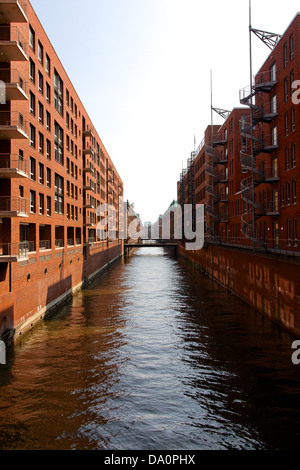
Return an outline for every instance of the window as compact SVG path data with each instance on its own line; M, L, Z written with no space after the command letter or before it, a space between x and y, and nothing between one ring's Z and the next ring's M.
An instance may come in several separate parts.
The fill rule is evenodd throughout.
M290 183L288 182L286 182L286 201L287 205L290 205Z
M292 60L294 56L294 42L293 33L290 37L289 44L290 42L290 60Z
M46 111L46 128L50 133L51 129L51 116L49 112L50 111Z
M277 79L277 73L276 66L276 62L274 62L271 66L271 81L276 81Z
M48 188L51 188L51 170L52 169L48 168L46 170L46 184Z
M35 82L35 64L31 58L30 59L30 79L34 84Z
M38 58L39 62L43 65L44 56L43 47L40 41L38 41Z
M48 75L49 76L50 76L50 72L51 62L49 57L46 53L46 72Z
M31 124L30 125L30 143L31 147L36 148L36 131L35 127Z
M272 129L272 144L273 146L277 146L278 144L278 139L277 126L274 126Z
M288 100L288 80L287 76L284 80L284 101L287 102Z
M67 89L66 91L66 103L68 107L69 105L70 99L69 95L69 91Z
M291 132L294 132L295 130L295 109L293 106L291 109Z
M44 135L41 133L39 133L39 152L42 154L44 154Z
M297 219L295 218L293 218L293 245L294 247L297 246Z
M286 168L286 171L289 171L289 149L290 148L286 147L285 152L285 156L286 166L285 164Z
M291 149L292 159L292 168L295 168L296 166L296 158L295 143L292 143Z
M32 27L30 25L29 30L29 44L33 51L35 51L35 33Z
M40 163L39 164L39 182L40 184L44 184L44 165Z
M290 246L291 244L291 222L289 218L287 220L287 246Z
M290 73L290 94L291 98L294 92L294 90L293 85L295 80L294 76L294 72L293 69Z
M58 114L63 115L63 83L57 71L55 69L54 74L54 103L55 109L60 113Z
M49 83L46 82L46 99L49 104L50 104L51 100L51 89Z
M58 163L63 164L63 130L55 120L55 159Z
M44 215L44 196L43 194L39 194L39 213L40 215Z
M284 207L284 184L282 184L281 187L281 206Z
M30 179L34 181L36 180L36 163L34 158L30 157Z
M276 94L272 97L271 102L271 113L273 114L277 113L277 98Z
M30 113L35 116L36 112L35 111L35 96L30 90Z
M46 155L47 159L49 159L50 161L51 157L51 143L49 139L47 139L46 142Z
M39 102L39 122L42 124L44 124L44 108L42 104L42 103Z
M296 180L293 180L292 183L292 196L293 204L296 204L297 200L296 187Z
M285 136L288 136L289 132L289 123L288 112L286 112L285 115Z
M36 195L35 191L30 190L30 211L31 213L35 213L36 211Z
M63 214L63 200L64 202L63 193L63 187L64 183L63 179L60 175L56 174L55 175L55 212L59 214Z
M51 216L51 197L47 196L47 216Z
M284 69L287 65L287 61L288 55L287 44L285 43L283 47L283 53Z
M38 81L39 91L42 95L44 92L44 80L43 76L40 71L38 74L39 79L38 77Z

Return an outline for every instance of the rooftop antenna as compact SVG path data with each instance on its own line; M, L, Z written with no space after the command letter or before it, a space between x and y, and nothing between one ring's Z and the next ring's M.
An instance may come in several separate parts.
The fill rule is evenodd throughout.
M251 27L251 0L249 0L250 20L250 33L254 33L268 48L272 50L277 44L281 37L279 34L261 30L256 29Z

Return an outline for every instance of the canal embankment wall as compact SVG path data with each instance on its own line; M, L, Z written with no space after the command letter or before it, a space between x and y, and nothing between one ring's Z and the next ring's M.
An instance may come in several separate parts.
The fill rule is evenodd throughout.
M0 327L0 337L8 344L16 343L39 323L53 315L59 306L71 299L74 294L89 284L123 256L123 247L121 243L110 247L86 247L86 251L80 249L80 253L75 250L68 252L61 252L59 257L44 262L27 264L23 266L18 266L19 282L14 282L12 290L1 296Z
M242 299L257 311L266 316L296 337L300 337L300 284L299 280L300 262L298 258L285 256L251 252L243 249L210 245L198 251L187 251L181 243L178 247L178 254L184 258L202 272Z

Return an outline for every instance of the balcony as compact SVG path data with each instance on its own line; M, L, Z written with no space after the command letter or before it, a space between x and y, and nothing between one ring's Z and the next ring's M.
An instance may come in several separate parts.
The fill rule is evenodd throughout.
M23 2L19 3L18 0L1 0L0 7L0 24L9 23L24 23L28 22L26 14L26 4Z
M83 172L88 173L94 174L94 171L92 167L86 163L85 165L84 163Z
M276 201L268 201L264 203L265 215L268 216L278 217L280 215L279 202L275 200Z
M86 217L88 218L84 218L83 221L83 225L86 227L94 227L95 225L95 224L92 219L91 217Z
M27 161L17 155L0 154L0 179L23 178L28 178L27 167Z
M223 146L227 144L227 134L224 132L220 133L219 133L213 136L212 141L212 145L213 147L218 146Z
M82 132L83 137L90 137L90 138L94 137L94 135L92 129L87 129Z
M85 200L84 203L83 207L85 208L83 209L95 209L95 206L93 202L90 201L92 200Z
M93 191L94 189L92 182L88 182L90 183L85 183L83 187L83 190L89 191Z
M207 146L206 151L206 153L212 157L213 161L213 165L223 165L228 163L228 157L227 153L223 151L221 152L214 148L209 146Z
M27 121L25 121L22 115L18 112L0 111L0 140L23 139L28 139L27 130Z
M0 102L4 104L4 103L12 101L23 101L28 100L28 84L19 72L18 70L0 69Z
M64 248L64 240L62 239L55 239L55 249L59 249Z
M74 247L75 245L74 240L73 238L69 238L68 240L67 238L67 247Z
M84 148L83 151L83 155L94 155L94 150L89 146L88 146Z
M0 26L0 62L24 61L28 61L27 52L27 45L24 39L19 30L16 26Z
M0 263L14 262L18 262L23 261L28 259L28 254L34 250L34 242L23 242L19 243L11 244L12 243L4 244L0 244Z
M8 197L0 197L0 217L3 218L24 217L28 217L27 206L27 200L23 198L19 197L10 197L6 196Z
M39 241L39 251L46 251L51 250L51 244L50 240L42 240L44 241Z

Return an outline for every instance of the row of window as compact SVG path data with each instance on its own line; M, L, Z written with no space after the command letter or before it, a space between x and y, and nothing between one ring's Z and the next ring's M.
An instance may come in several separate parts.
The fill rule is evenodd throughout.
M55 97L55 106L59 113L63 116L63 83L57 71L54 68L54 75ZM45 65L45 69L48 76L51 77L51 60L48 54L44 52L44 48L40 40L37 41L38 55L37 53L39 63L43 66ZM74 115L76 119L78 115L78 110L77 106L74 102L74 99L70 95L69 91L66 88L66 103L69 108ZM29 31L29 44L34 54L36 50L36 42L35 31L30 24ZM31 58L31 62L34 63Z

